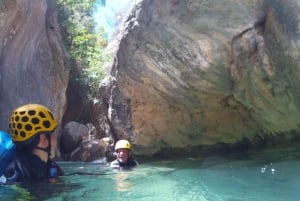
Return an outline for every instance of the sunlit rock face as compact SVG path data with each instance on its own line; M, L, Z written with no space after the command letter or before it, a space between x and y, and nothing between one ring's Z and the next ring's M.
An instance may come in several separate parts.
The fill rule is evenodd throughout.
M8 119L13 109L21 105L33 102L43 104L50 108L59 121L62 117L66 101L65 94L68 78L68 71L65 67L64 63L65 53L61 40L59 27L56 20L56 15L51 5L51 1L41 0L5 0L0 2L0 80L1 84L0 93L1 100L0 109L0 129L5 131L8 127Z
M126 22L122 31L123 36L109 77L103 83L101 90L104 99L109 106L108 112L113 132L117 138L128 138L133 142L137 154L150 155L174 148L185 150L191 147L221 143L235 143L245 139L253 140L268 135L274 135L299 130L300 88L300 65L299 58L300 34L300 26L299 1L270 0L264 1L253 0L241 1L215 0L144 0L138 5Z

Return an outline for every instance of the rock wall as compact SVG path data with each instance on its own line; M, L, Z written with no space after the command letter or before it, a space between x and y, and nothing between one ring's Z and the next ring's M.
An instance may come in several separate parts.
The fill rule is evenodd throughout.
M56 14L51 1L41 0L5 0L0 2L0 95L1 99L0 104L0 129L5 131L8 127L8 119L13 109L23 104L30 103L38 103L43 104L50 108L59 121L62 117L66 102L66 98L65 94L68 78L68 70L65 66L65 52L61 39L59 27L57 23Z
M250 141L263 140L271 136L277 137L284 133L289 138L295 137L288 133L299 134L300 87L298 83L300 79L299 48L299 4L297 0L249 0L245 1L211 0L143 0L138 3L121 30L114 64L109 71L110 75L103 81L100 90L109 120L104 133L110 133L115 139L126 138L133 142L135 154L150 155L173 149L186 151L193 147L217 145L221 143L230 144L242 142L246 139ZM66 100L66 91L69 73L65 66L66 53L62 44L59 27L56 20L56 14L51 1L41 0L2 0L0 6L0 130L6 130L9 116L12 110L22 104L32 102L44 104L50 108L60 123L65 110Z
M274 136L292 131L299 132L300 88L298 84L300 80L299 47L299 1L270 0L262 1L257 0L241 1L215 0L145 0L140 2L124 24L122 36L110 74L103 82L100 89L103 99L109 106L108 113L111 123L112 133L118 138L126 138L132 141L137 154L150 155L170 149L178 149L187 150L192 147L222 143L229 144L236 143L247 139L251 141L264 138L270 135Z

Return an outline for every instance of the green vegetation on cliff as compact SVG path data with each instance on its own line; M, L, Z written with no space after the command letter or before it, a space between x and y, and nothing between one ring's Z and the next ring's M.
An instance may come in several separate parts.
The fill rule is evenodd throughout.
M102 27L96 29L97 25L92 14L96 11L96 4L105 4L105 0L56 0L58 15L58 20L60 24L64 41L69 54L70 76L70 83L76 86L80 86L77 91L81 94L81 97L86 100L94 99L98 93L98 85L103 77L103 66L110 56L105 54L104 49L107 45L107 41L104 37L104 28Z

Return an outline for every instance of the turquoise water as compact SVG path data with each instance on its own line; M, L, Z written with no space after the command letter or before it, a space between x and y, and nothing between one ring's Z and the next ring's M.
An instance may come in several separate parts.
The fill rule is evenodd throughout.
M86 200L113 201L205 201L295 201L300 199L300 194L299 190L300 184L300 151L295 149L283 149L281 150L271 150L262 152L203 158L190 158L179 160L168 160L144 163L129 171L113 171L102 163L60 163L67 174L76 172L85 173L66 176L62 177L60 183L54 184L40 184L36 186L27 187L23 187L15 185L11 186L0 186L0 200L23 200L76 201ZM93 173L96 175L90 175L87 173Z

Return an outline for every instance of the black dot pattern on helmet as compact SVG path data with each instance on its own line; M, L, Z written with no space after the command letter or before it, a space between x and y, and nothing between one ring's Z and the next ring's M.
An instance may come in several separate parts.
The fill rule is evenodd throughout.
M49 121L44 121L43 124L46 128L49 128L51 125Z
M31 131L32 130L32 126L30 124L26 124L25 127L26 132L27 131Z
M28 120L29 120L27 116L23 116L25 117L22 117L22 121L24 122L28 122Z
M14 139L18 141L23 141L22 138L25 140L29 138L33 135L39 132L41 132L52 131L56 126L56 122L53 117L52 113L46 109L38 107L33 109L27 110L26 108L23 110L17 110L12 114L11 121L9 125L10 132L13 138Z
M33 116L34 116L36 112L33 110L29 110L28 113L28 115Z
M26 137L26 133L23 131L21 131L20 136L24 137L22 138Z
M48 111L49 116L53 119L51 120L54 120L54 118L51 112Z
M31 119L32 124L38 124L39 123L39 119L37 118L32 118L32 121Z
M20 123L17 124L17 129L22 129L22 124Z
M39 116L42 118L45 118L46 116L43 112L39 112Z

